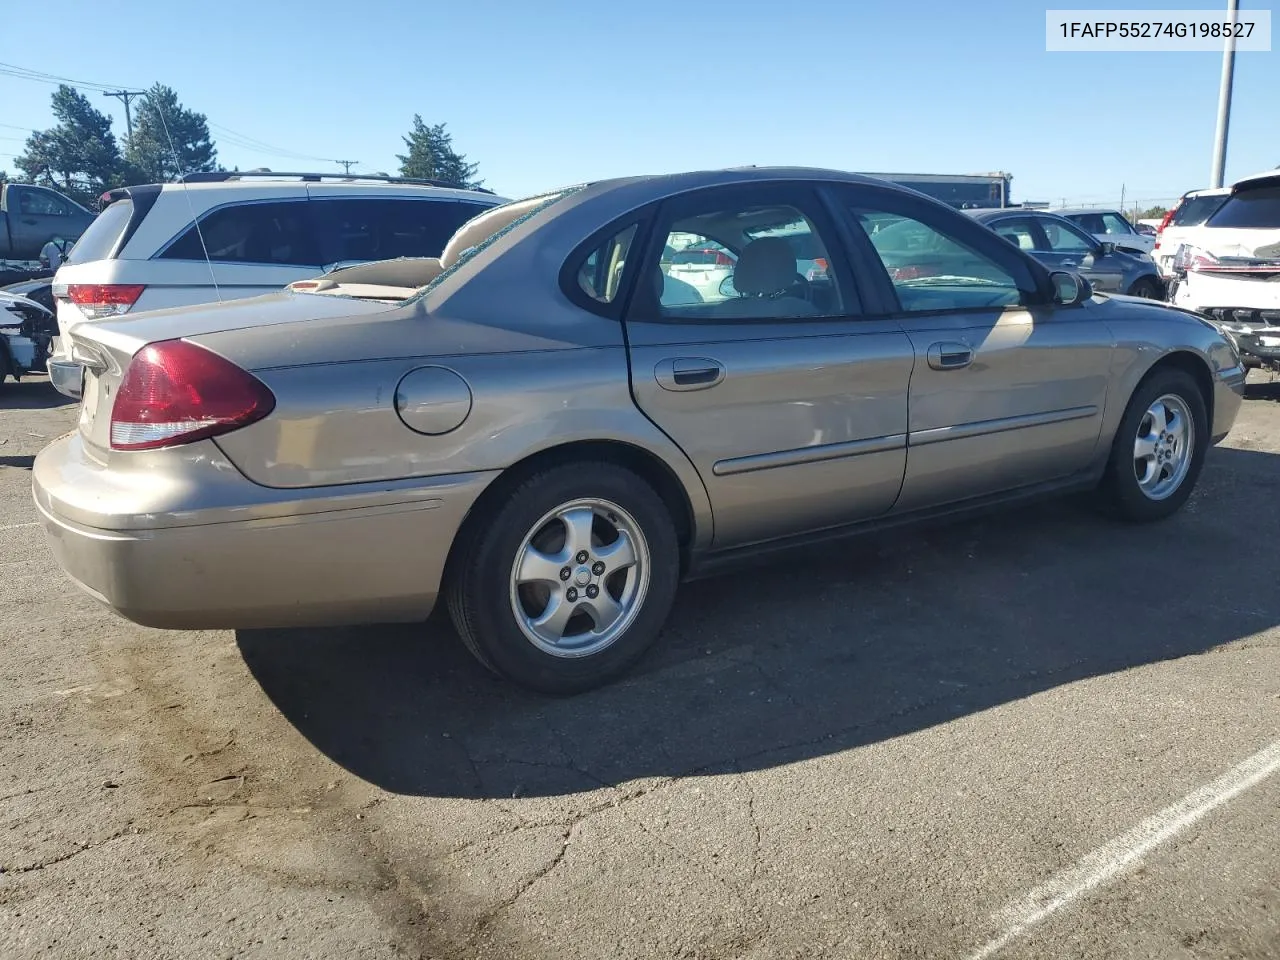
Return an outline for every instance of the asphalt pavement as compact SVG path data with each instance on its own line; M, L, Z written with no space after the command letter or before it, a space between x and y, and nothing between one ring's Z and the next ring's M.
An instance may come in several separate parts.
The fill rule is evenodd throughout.
M29 497L31 459L46 442L74 426L76 412L39 379L6 385L0 399L0 956L7 958L402 958L552 960L611 958L1280 958L1280 388L1257 377L1233 435L1212 455L1188 508L1167 523L1133 528L1102 519L1073 499L973 521L867 539L683 588L662 645L625 682L569 700L533 697L488 676L464 651L446 622L336 630L165 632L131 626L78 592L52 563Z

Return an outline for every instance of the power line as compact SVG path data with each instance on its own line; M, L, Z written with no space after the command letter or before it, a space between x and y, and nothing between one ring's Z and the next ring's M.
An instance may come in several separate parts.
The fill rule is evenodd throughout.
M333 163L344 166L344 173L349 174L352 166L356 165L361 161L338 160L334 160Z

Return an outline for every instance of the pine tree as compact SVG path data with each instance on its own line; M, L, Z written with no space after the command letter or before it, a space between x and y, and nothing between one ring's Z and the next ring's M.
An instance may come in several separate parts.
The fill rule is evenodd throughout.
M411 131L403 140L408 150L407 155L396 155L401 164L400 173L405 177L439 180L463 188L473 188L481 186L484 181L475 179L479 164L467 162L465 155L458 153L453 147L451 134L447 133L445 124L426 125L420 115L415 114Z
M217 170L215 147L209 132L206 115L183 108L173 88L157 83L140 98L132 136L127 144L126 157L137 173L138 179L151 182L165 182L187 173Z
M52 110L59 123L50 129L33 132L25 143L25 152L14 161L28 181L46 183L87 205L93 203L105 188L119 184L122 162L118 145L111 130L111 119L91 105L86 97L70 86L60 85L52 97Z

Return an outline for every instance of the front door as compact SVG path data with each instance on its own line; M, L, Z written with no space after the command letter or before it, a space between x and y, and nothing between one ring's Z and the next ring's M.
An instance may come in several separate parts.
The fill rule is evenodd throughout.
M1088 304L1070 308L1054 307L1038 286L1026 259L1010 243L960 214L867 186L842 192L842 205L851 222L850 234L867 248L867 258L882 271L880 287L888 293L890 310L912 341L915 359L910 389L909 440L906 477L896 510L942 505L1067 477L1088 467L1097 445L1107 393L1112 338L1105 324L1093 318Z
M1114 254L1104 254L1100 243L1086 232L1063 218L1034 217L1035 225L1041 229L1043 238L1034 252L1035 257L1050 268L1074 271L1085 277L1097 291L1123 293L1124 267Z
M889 512L900 491L906 459L907 389L914 357L911 341L894 320L864 318L833 222L814 189L805 185L756 184L703 190L665 202L659 209L625 319L634 399L641 410L688 454L705 483L714 512L715 547L734 547L851 522ZM718 254L714 266L721 275L691 282L680 255L685 250ZM800 273L800 255L816 252L830 269Z

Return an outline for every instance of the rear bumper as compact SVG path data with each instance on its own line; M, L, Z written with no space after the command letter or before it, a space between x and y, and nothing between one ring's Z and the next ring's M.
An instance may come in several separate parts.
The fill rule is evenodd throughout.
M66 361L49 359L47 363L47 371L52 385L59 393L77 400L81 398L84 369L81 365Z
M136 515L121 509L119 477L86 459L75 433L56 440L38 456L33 467L33 496L55 560L81 589L129 620L147 626L182 629L222 629L311 626L420 620L432 612L448 554L462 520L494 474L483 473L424 478L409 484L351 485L319 491L267 490L238 477L247 494L241 507L228 503L220 490L216 508L170 511L159 518L169 526L137 528L156 519L140 490ZM112 504L95 524L87 507L97 497ZM93 489L94 472L102 473L100 490ZM227 520L240 513L249 519Z

